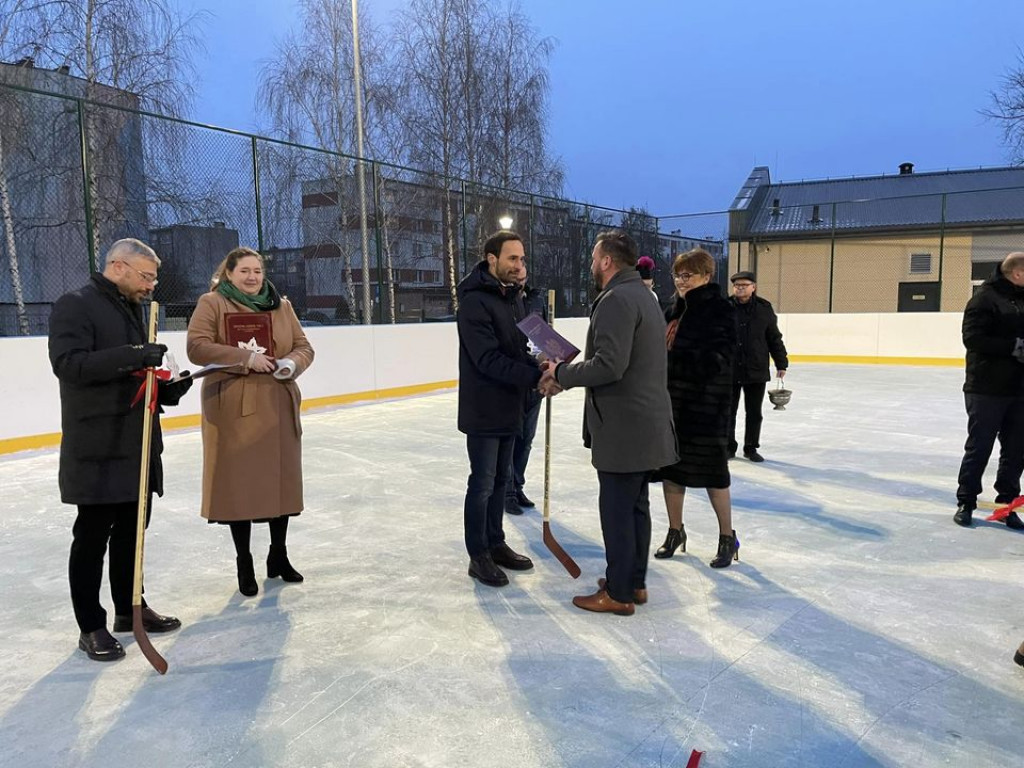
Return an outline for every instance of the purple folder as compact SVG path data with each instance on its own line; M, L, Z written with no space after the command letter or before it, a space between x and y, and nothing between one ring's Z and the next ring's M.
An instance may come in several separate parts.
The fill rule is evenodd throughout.
M580 350L549 326L538 313L533 313L518 323L518 327L537 348L541 350L547 359L566 362L570 362L579 354Z

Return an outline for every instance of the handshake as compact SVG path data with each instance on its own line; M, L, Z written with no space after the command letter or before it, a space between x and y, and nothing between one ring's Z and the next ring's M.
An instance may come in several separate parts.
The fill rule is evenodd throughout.
M555 377L555 371L559 361L544 360L540 365L542 375L537 387L537 391L542 395L550 397L560 393L564 390L558 383Z

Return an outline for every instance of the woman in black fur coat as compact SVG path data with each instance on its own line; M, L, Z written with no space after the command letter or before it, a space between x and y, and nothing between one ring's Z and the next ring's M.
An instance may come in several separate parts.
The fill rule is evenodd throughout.
M728 451L732 387L732 370L737 341L734 308L714 281L715 261L705 250L695 249L677 256L672 267L677 296L667 312L668 387L671 397L680 458L677 463L661 469L654 479L662 481L670 527L664 544L654 555L658 558L669 558L680 545L686 551L686 535L681 519L686 488L705 488L718 519L720 532L717 556L711 563L711 567L727 567L738 554L739 543L732 528Z

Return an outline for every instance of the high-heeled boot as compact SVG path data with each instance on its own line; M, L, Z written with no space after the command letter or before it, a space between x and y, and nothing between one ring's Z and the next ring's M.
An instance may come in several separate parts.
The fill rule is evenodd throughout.
M739 550L740 544L734 529L731 535L720 535L717 554L714 560L710 563L710 567L715 568L724 568L729 566L733 560L739 561Z
M681 524L679 529L669 528L665 542L655 553L655 558L664 559L672 557L676 549L681 546L682 552L686 552L686 538L685 527Z
M286 582L300 582L304 581L304 577L292 567L287 556L287 549L285 545L275 545L271 544L267 560L267 573L269 578L273 578L279 576Z
M245 596L255 596L258 592L258 583L257 585L254 569L254 565L251 554L236 557L236 563L239 592Z

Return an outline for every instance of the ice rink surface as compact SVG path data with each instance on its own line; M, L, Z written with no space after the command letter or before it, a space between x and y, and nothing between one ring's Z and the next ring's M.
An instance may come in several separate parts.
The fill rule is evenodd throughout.
M56 450L0 456L0 763L21 768L71 766L185 766L607 768L684 766L693 748L706 751L701 768L940 766L999 768L1024 765L1024 670L1012 664L1013 651L1024 638L1024 535L992 522L965 529L953 525L955 481L965 434L961 370L953 368L801 365L786 378L794 397L785 412L766 405L762 447L767 463L732 462L735 523L743 561L718 572L707 567L718 541L714 516L702 490L688 493L685 514L689 552L649 563L650 602L630 617L590 614L571 606L572 595L592 592L605 564L596 508L597 479L580 439L582 394L568 392L553 400L551 528L584 573L574 582L542 544L540 510L505 519L509 544L535 558L534 571L510 574L510 586L494 590L469 579L462 537L462 504L468 466L453 393L304 414L305 512L290 525L289 553L307 581L299 586L265 579L266 527L253 530L260 594L247 600L237 592L230 535L200 518L201 441L197 430L168 434L164 459L167 487L147 536L147 597L156 610L181 617L181 631L151 637L171 665L165 678L154 673L129 635L120 636L129 656L111 665L92 662L80 651L65 578L74 509L58 502ZM539 503L542 497L543 418L525 489ZM652 486L653 549L668 528L659 486Z

